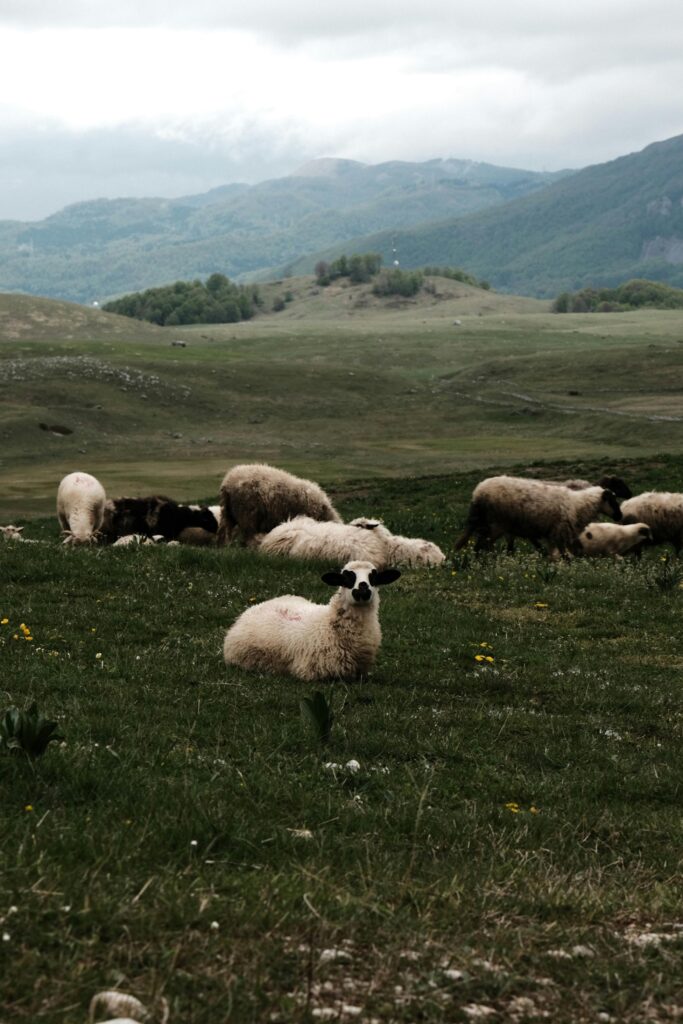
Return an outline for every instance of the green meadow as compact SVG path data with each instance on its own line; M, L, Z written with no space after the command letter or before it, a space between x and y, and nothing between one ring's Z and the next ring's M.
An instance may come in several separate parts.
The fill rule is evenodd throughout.
M166 999L170 1023L362 1021L670 1022L681 1015L682 685L683 569L661 548L636 560L548 563L522 544L517 555L452 553L472 489L481 476L500 470L595 477L608 470L624 476L633 489L683 489L683 319L676 313L551 316L543 306L463 290L435 305L355 307L362 296L342 290L312 317L304 284L284 313L245 324L166 331L89 312L82 324L45 307L0 314L1 522L26 522L26 536L42 543L0 545L1 710L37 703L63 736L38 759L0 752L3 827L0 842L0 1021L80 1024L96 991L115 987L141 998L158 1022ZM381 595L383 642L374 670L362 682L319 684L335 715L328 744L321 744L299 706L317 688L286 677L253 675L225 668L220 651L225 629L246 606L285 592L328 601L324 564L272 559L234 548L64 549L52 509L59 477L77 467L97 474L110 494L166 492L183 500L215 499L221 477L231 462L264 459L323 481L342 515L379 514L393 530L439 542L449 557L439 570L408 571ZM66 435L39 429L38 422L74 431Z

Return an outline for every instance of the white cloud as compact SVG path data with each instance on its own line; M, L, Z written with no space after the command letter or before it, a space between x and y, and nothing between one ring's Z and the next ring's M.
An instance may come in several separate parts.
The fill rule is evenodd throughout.
M0 141L0 197L41 189L39 170L48 178L56 172L42 163L40 140L49 138L61 155L62 195L68 193L69 155L75 196L103 189L144 194L154 181L213 185L223 170L223 181L273 176L313 156L334 155L369 161L458 156L517 166L552 169L602 161L683 131L679 99L683 92L683 6L676 0L577 0L571 5L553 5L544 0L484 0L468 5L447 0L348 0L342 5L309 0L253 0L249 5L217 0L121 0L115 4L98 0L0 0L3 52L0 68ZM186 177L156 174L169 143L175 143L174 160L191 170ZM104 135L118 131L120 141L103 173ZM18 155L11 160L7 143L11 137ZM117 162L127 169L117 179ZM92 181L86 189L89 163Z

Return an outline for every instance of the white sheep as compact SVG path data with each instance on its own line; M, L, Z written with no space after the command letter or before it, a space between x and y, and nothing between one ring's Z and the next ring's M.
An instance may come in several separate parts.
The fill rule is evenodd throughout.
M622 514L631 522L635 520L643 522L651 528L653 543L658 544L671 543L678 555L683 547L683 493L650 491L642 493L622 503Z
M473 534L477 536L476 550L491 547L499 537L506 536L510 548L516 536L529 540L538 548L544 542L552 555L579 551L578 536L587 524L600 514L607 515L618 521L622 518L619 505L612 491L598 486L578 490L534 480L503 475L489 478L479 483L473 493L465 529L455 545L456 550L462 549Z
M438 546L429 541L402 537L393 534L377 520L360 517L347 524L332 522L320 522L307 516L298 516L277 526L266 535L258 538L258 549L265 554L334 561L341 563L351 559L360 559L370 561L378 568L394 565L420 566L425 565L439 565L445 560L445 556Z
M74 472L64 477L60 483L57 495L57 515L65 537L64 544L89 543L94 541L103 521L106 496L104 488L94 476L81 472Z
M382 643L378 615L379 597L376 587L394 582L401 574L394 568L379 570L370 561L349 561L342 570L323 574L323 582L339 588L327 605L316 604L302 597L286 595L263 602L244 611L227 632L224 643L225 662L242 668L280 674L287 673L307 681L335 678L356 678L368 672Z
M219 545L231 540L238 529L244 543L249 543L255 535L267 533L280 523L299 515L306 515L316 520L342 522L341 518L323 490L315 483L266 464L242 464L230 469L223 480L220 490L220 499L222 519L219 530Z
M652 541L652 533L650 527L642 522L638 522L629 524L596 522L588 525L582 532L579 537L582 553L588 556L614 556L619 558L630 551L638 551L644 545Z

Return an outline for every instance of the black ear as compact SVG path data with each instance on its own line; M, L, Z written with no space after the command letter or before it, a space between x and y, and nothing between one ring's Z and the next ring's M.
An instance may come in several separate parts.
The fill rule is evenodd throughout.
M378 586L389 584L394 582L401 576L401 572L399 570L392 568L382 570L373 569L370 574L369 578L371 585Z
M345 570L342 572L329 571L320 577L326 584L333 586L341 586L351 590L354 586L356 581L356 575L353 571Z
M343 586L343 575L341 572L329 571L321 575L322 581L331 586Z

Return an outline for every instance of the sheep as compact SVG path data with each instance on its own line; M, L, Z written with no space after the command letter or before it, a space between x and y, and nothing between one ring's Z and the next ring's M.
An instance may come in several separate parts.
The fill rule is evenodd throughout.
M232 467L223 479L220 490L220 500L222 515L218 541L221 545L232 540L239 529L243 544L249 544L256 534L265 534L287 519L301 515L320 521L343 522L325 493L317 484L266 464L243 464Z
M627 522L641 521L650 527L654 544L670 543L678 556L683 546L683 493L650 491L642 493L624 502L621 510Z
M187 528L198 528L215 537L218 528L215 516L208 508L200 506L195 507L179 504L166 496L153 496L140 498L131 498L125 497L108 500L105 507L104 520L101 533L105 542L112 542L119 538L134 534L142 534L148 537L158 534L167 540L176 539Z
M325 583L339 588L327 605L315 604L300 596L286 595L263 602L244 611L226 633L223 651L226 664L277 674L287 673L306 681L334 678L358 678L366 673L374 662L381 643L381 634L378 615L379 597L376 588L394 582L402 574L395 568L379 570L370 561L357 560L347 562L340 571L325 572L321 577Z
M64 477L60 482L57 495L57 516L65 536L64 543L69 544L91 543L96 540L103 522L106 494L102 485L94 476L83 472L73 472Z
M258 549L265 554L282 555L307 559L323 559L341 562L354 558L372 561L378 569L393 564L412 566L441 564L445 559L443 552L434 544L426 540L407 538L394 535L378 521L362 517L347 524L332 522L320 522L307 516L298 516L277 526L266 535L256 538Z
M579 541L583 555L592 556L610 555L619 558L628 552L640 555L643 546L652 542L652 532L649 526L642 522L624 524L623 519L621 524L596 522L589 524L582 532L579 537Z
M509 544L516 537L528 539L538 548L544 540L553 555L579 551L578 536L586 525L599 514L606 514L618 522L621 518L621 512L615 496L610 490L597 486L574 491L564 486L510 476L498 476L486 479L478 484L473 493L465 529L455 545L455 551L462 549L473 534L477 535L476 551L490 546L501 536L506 536Z
M27 538L23 538L22 534L24 527L19 527L11 524L4 526L0 526L0 536L5 540L9 540L21 542L26 542Z
M628 486L622 478L612 475L605 475L594 484L586 480L580 479L552 480L539 480L538 482L549 484L555 486L562 486L575 491L587 489L594 486L598 486L610 490L618 498L627 499L632 497L632 492Z

